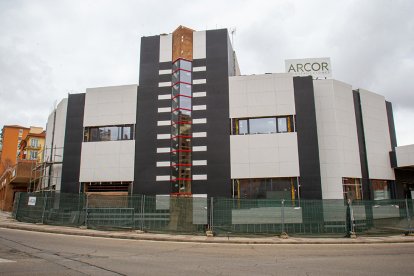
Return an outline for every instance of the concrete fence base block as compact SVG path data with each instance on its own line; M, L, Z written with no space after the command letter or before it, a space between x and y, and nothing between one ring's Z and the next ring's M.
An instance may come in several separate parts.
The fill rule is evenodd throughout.
M145 231L139 230L135 230L134 232L138 234L142 234L146 232Z
M213 231L209 230L206 231L206 236L209 237L213 237L214 235Z
M87 227L83 225L78 227L81 229L87 229Z
M278 236L283 239L288 239L289 237L287 233L285 232L283 232Z
M353 239L357 238L357 236L355 232L350 232L350 233L348 237Z

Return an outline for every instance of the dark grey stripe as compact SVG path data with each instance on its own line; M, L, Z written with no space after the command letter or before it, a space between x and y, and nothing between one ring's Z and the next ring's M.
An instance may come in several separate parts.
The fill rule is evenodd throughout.
M80 165L83 136L83 123L85 99L85 93L80 94L70 94L68 97L68 104L67 111L65 132L64 151L62 167L61 192L66 193L79 193L79 187Z
M387 101L386 102L387 116L391 143L392 150L395 150L395 147L397 147L397 140L396 136L394 120L393 115L393 110L392 103Z
M296 115L296 125L298 141L298 148L300 173L301 197L304 199L322 199L321 180L319 154L315 107L313 83L312 77L293 77Z
M171 119L171 114L167 113L158 113L157 110L159 106L158 95L171 93L171 87L158 88L159 78L159 69L171 69L171 62L159 63L159 46L160 48L159 36L141 37L140 67L138 95L137 100L137 118L135 155L134 182L133 193L150 195L157 194L166 194L170 193L170 183L165 181L161 182L156 182L156 176L158 171L156 167L156 162L161 161L157 156L156 147L165 147L165 145L159 146L157 138L158 129L156 119L161 118L166 120ZM170 129L165 133L171 133ZM166 107L171 105L165 104ZM169 175L169 172L165 174Z
M371 193L369 177L368 164L366 152L365 137L363 123L361 104L360 98L360 94L358 90L354 90L353 93L354 105L356 121L358 140L359 150L361 169L362 180L363 198L365 200L371 200Z

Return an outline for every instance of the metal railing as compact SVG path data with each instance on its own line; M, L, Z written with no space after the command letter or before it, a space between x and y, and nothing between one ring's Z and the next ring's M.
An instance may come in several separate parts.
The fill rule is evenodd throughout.
M241 199L138 195L120 196L50 193L21 193L16 196L13 211L13 215L18 221L77 227L85 227L93 229L112 230L123 229L138 230L152 232L202 234L208 229L219 235L277 235L284 233L295 236L301 235L316 236L345 236L355 233L361 235L386 235L413 232L412 220L413 216L413 200L354 201L351 204L342 200L303 200L299 201L260 199Z

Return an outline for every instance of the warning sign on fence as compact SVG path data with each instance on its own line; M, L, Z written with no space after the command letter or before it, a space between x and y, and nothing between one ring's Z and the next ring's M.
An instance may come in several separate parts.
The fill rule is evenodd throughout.
M35 206L36 204L36 197L29 197L28 202L28 206Z

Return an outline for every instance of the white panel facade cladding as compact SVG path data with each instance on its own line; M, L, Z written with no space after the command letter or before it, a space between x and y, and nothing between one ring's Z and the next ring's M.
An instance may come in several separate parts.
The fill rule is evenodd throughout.
M297 137L297 133L279 133L277 134L238 135L231 135L230 140L231 168L231 178L259 178L282 177L294 177L299 176L299 162Z
M206 57L206 31L195 31L197 32L193 32L193 59L205 59Z
M101 126L108 125L131 124L136 124L137 85L125 85L123 86L119 86L95 88L88 88L86 91L84 117L84 126Z
M80 170L80 182L90 182L123 181L134 181L134 163L135 141L131 140L127 140L125 141L116 141L94 142L86 142L82 143L81 167Z
M229 84L230 112L230 118L254 117L267 116L290 115L295 114L295 107L293 81L293 77L289 74L283 74L269 74L259 75L239 76L229 77Z
M414 144L410 145L409 145L397 147L395 149L397 161L397 166L399 167L414 166Z
M362 114L368 165L369 175L370 179L374 179L395 180L394 172L391 166L389 154L391 150L391 145L386 107L385 98L382 96L360 88L360 94Z
M172 61L172 34L168 34L164 35L160 35L160 48L159 61L161 62L165 62Z
M326 199L343 199L342 177L361 178L361 171L359 151L356 121L354 109L352 86L335 80L314 80L315 105L316 113L318 139L321 174L322 196Z

